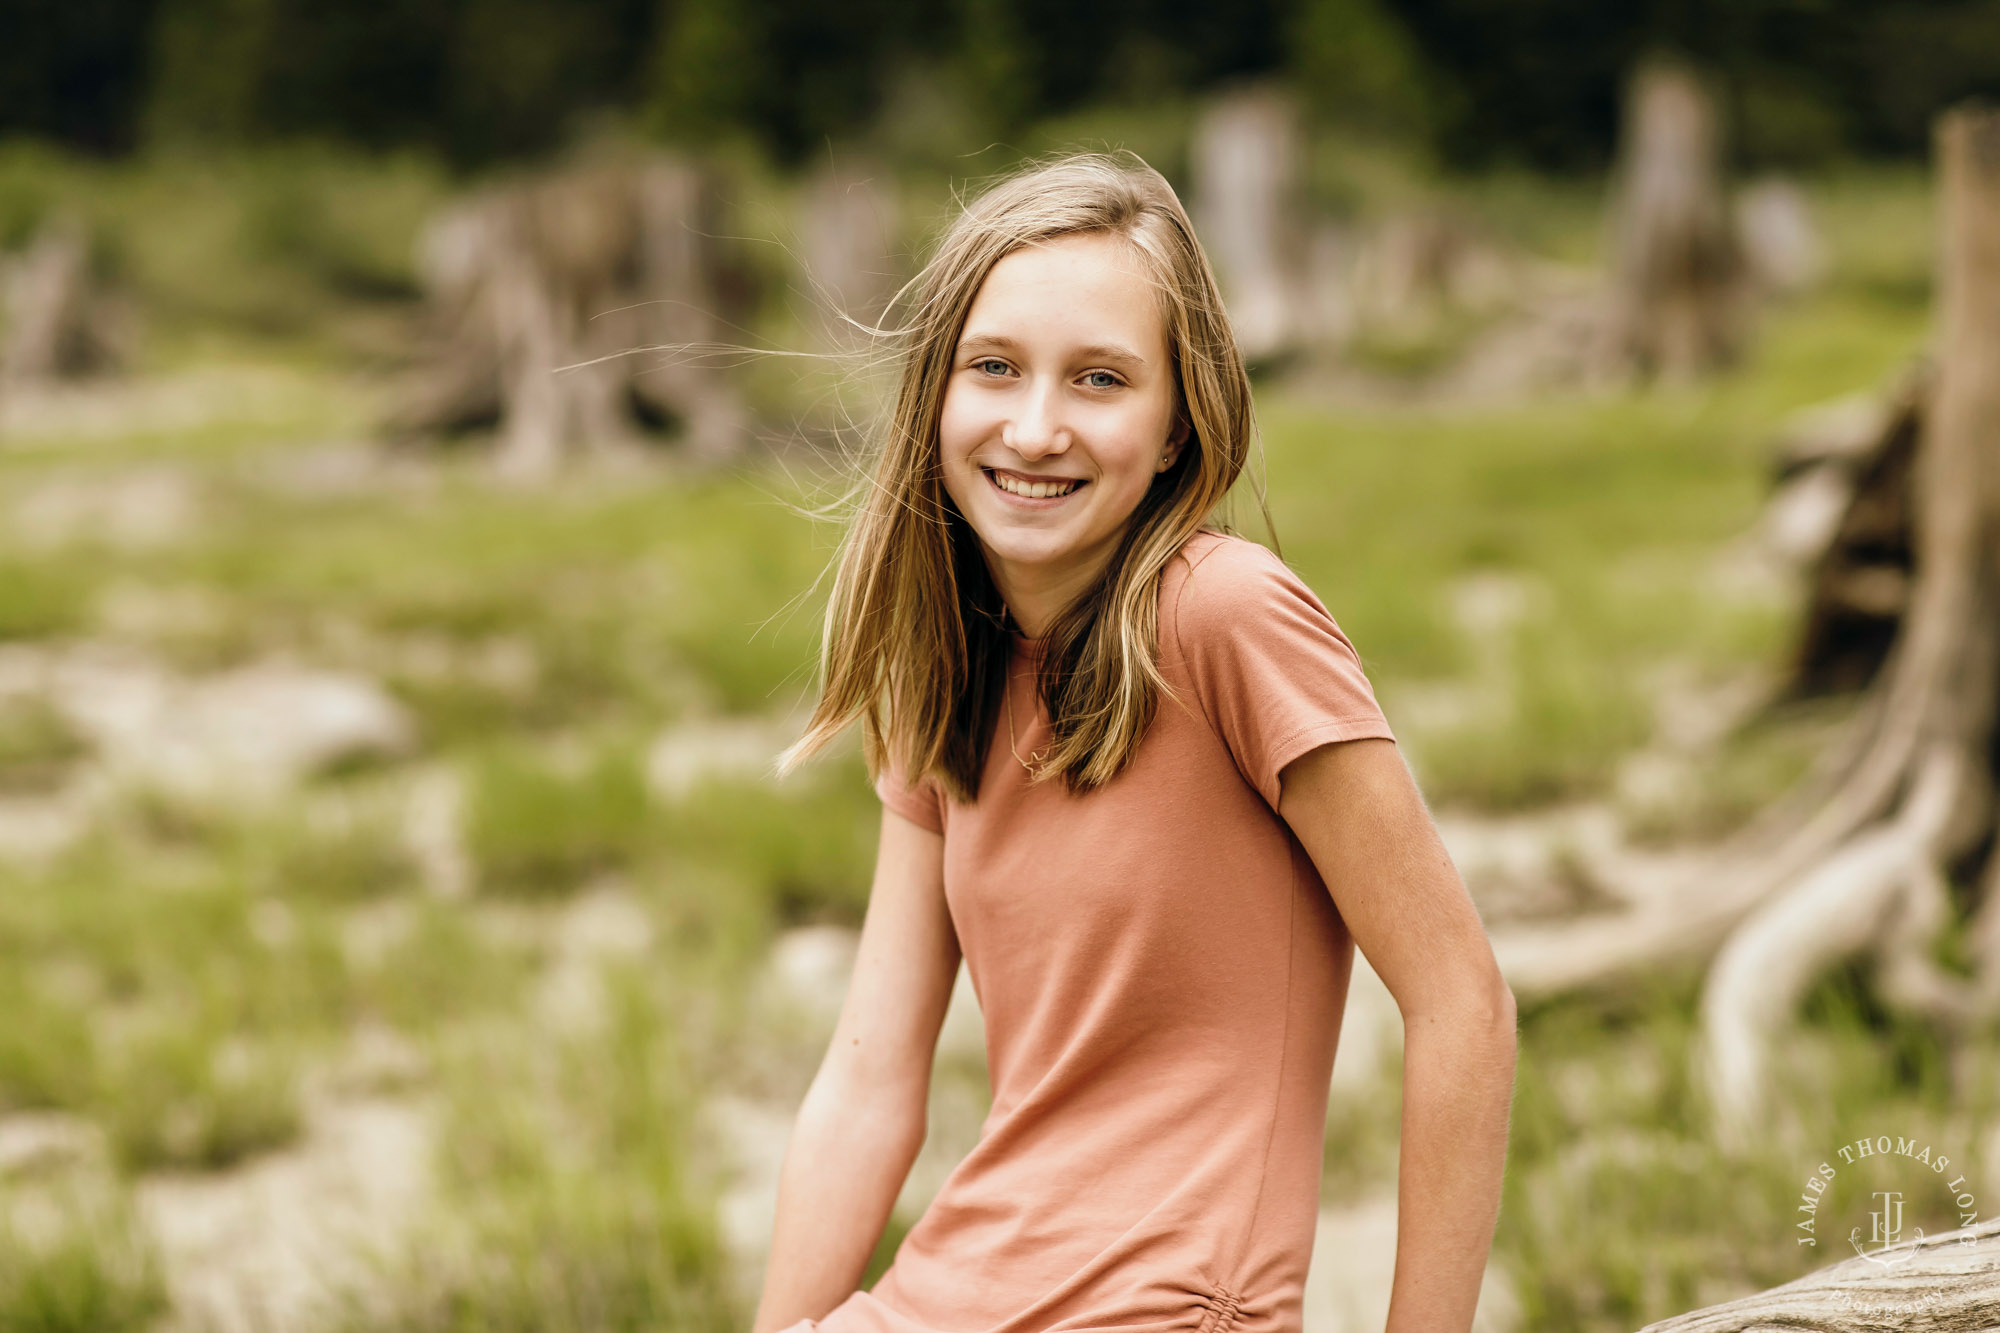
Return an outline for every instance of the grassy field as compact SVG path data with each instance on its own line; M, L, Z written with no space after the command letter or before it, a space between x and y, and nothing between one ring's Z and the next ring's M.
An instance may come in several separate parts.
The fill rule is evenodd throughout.
M778 786L724 772L666 797L645 776L653 742L705 717L783 718L809 690L829 532L799 517L815 477L797 458L695 476L668 464L643 479L581 476L532 494L494 483L470 450L394 467L356 462L395 346L383 302L408 289L398 238L445 187L419 164L212 167L171 188L166 168L116 175L17 153L0 164L0 221L68 189L115 226L119 264L161 312L136 380L90 394L91 409L23 411L1 442L0 647L26 661L107 645L186 678L279 657L375 679L416 723L414 753L338 768L248 808L120 786L54 856L0 860L0 1118L53 1112L102 1136L96 1165L0 1178L18 1243L0 1243L0 1331L141 1330L172 1314L161 1262L135 1210L151 1180L243 1171L305 1142L328 1071L434 1108L441 1148L418 1245L364 1286L336 1326L409 1330L734 1328L748 1318L722 1283L714 1166L696 1104L724 1084L795 1097L818 1052L760 1024L752 981L777 932L799 924L860 922L878 811L852 747ZM1927 183L1877 171L1814 184L1836 268L1820 291L1767 315L1748 364L1712 385L1478 408L1348 406L1274 383L1261 396L1265 469L1280 545L1356 641L1434 807L1494 813L1615 797L1618 762L1653 736L1650 672L1680 663L1707 680L1766 669L1783 657L1795 611L1782 594L1733 586L1715 558L1758 514L1773 426L1794 407L1880 384L1922 346L1929 304ZM1497 1250L1515 1275L1530 1329L1615 1330L1786 1278L1838 1256L1793 1243L1797 1185L1832 1147L1884 1127L1969 1151L1982 1107L1936 1037L1870 1010L1856 976L1834 975L1814 993L1792 1098L1809 1135L1743 1164L1710 1148L1685 1070L1698 977L1670 976L1612 1000L1555 1002L1526 1012L1509 1193ZM1697 802L1652 818L1658 839L1725 830L1801 770L1817 720L1772 718L1724 742ZM45 701L0 692L0 794L52 801L91 767L91 744ZM1389 1080L1330 1124L1328 1197L1393 1178L1396 1088ZM1577 190L1501 181L1461 192L1528 243L1573 259L1588 225ZM440 880L404 836L423 782L458 792L464 878ZM137 477L177 498L159 523L44 521L59 494L114 492ZM1524 593L1496 638L1469 634L1454 598L1483 578ZM590 979L580 1020L549 1000L550 981L581 956ZM567 945L602 902L618 904L611 944ZM357 1033L402 1053L357 1067Z

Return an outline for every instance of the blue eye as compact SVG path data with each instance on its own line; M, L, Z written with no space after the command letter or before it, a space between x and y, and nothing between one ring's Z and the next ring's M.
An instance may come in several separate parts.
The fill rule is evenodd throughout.
M1088 373L1087 377L1090 387L1104 389L1116 387L1119 382L1116 376L1110 372L1101 370Z
M1003 361L996 358L984 358L974 363L974 367L990 374L1004 374L1007 369L1007 364Z

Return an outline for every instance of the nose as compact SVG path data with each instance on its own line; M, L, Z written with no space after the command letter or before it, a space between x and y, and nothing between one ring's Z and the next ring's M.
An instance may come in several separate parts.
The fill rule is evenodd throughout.
M1018 408L1003 424L1001 435L1003 443L1026 462L1066 451L1071 442L1071 432L1062 415L1058 386L1045 383L1029 387L1017 400Z

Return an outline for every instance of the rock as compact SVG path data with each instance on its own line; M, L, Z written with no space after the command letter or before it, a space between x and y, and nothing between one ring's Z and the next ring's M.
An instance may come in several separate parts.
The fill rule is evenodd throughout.
M93 1123L81 1117L59 1112L30 1112L0 1117L0 1182L13 1182L82 1167L102 1167L105 1157L103 1133Z
M29 865L44 865L70 847L88 829L95 805L86 786L79 784L56 794L0 797L0 860Z
M409 939L419 924L419 904L400 896L361 905L347 912L341 922L339 939L343 955L349 967L364 973L379 967L390 954Z
M607 1017L609 1000L601 970L605 960L641 958L651 947L654 939L654 924L641 903L620 882L607 881L584 891L563 910L552 931L553 954L536 993L536 1011L543 1024L560 1033L582 1033L600 1028Z
M772 769L775 758L803 728L803 717L790 713L777 717L731 717L697 718L678 723L661 734L651 745L644 763L648 787L658 799L671 802L685 798L710 778L776 782Z
M779 996L804 1012L818 1025L830 1031L842 1007L858 949L858 932L838 925L814 925L787 930L774 942L767 964L768 984Z
M346 1049L329 1068L318 1072L320 1084L327 1094L359 1099L401 1093L422 1083L431 1075L431 1063L422 1050L400 1031L372 1019L357 1025L350 1035Z
M372 1100L323 1106L311 1114L308 1137L300 1147L223 1174L172 1174L147 1177L137 1186L140 1211L157 1244L174 1305L166 1333L251 1333L308 1326L315 1310L348 1286L366 1286L378 1260L391 1259L430 1195L433 1115L427 1108L405 1102Z
M123 577L107 585L97 598L94 617L100 633L125 642L167 648L180 644L212 642L228 633L233 613L229 602L214 590L200 584L164 585Z
M200 802L264 803L276 799L306 777L334 763L359 756L405 754L414 747L414 727L405 710L369 679L271 661L197 679L183 679L141 656L98 645L65 657L52 671L51 696L66 718L92 741L106 765L116 777Z
M1478 643L1498 642L1518 623L1532 615L1545 614L1552 608L1552 594L1546 582L1536 576L1493 570L1466 575L1454 583L1449 591L1455 618L1464 631Z
M592 959L641 957L651 948L655 934L652 919L643 905L624 883L613 878L595 883L571 902L561 915L555 934L557 949L566 956Z
M112 471L75 469L42 480L27 491L14 505L13 528L16 538L31 549L46 553L81 544L95 544L119 550L152 550L180 540L200 522L202 503L196 480L184 466L155 464Z
M427 890L436 897L455 900L470 896L475 883L475 866L465 844L464 815L466 799L463 778L451 767L437 764L417 774L411 783L403 827L404 845L416 863Z
M729 1257L729 1284L746 1304L756 1300L775 1224L779 1179L797 1108L721 1091L703 1103L701 1113L706 1137L720 1145L728 1182L717 1202L716 1211L723 1246Z

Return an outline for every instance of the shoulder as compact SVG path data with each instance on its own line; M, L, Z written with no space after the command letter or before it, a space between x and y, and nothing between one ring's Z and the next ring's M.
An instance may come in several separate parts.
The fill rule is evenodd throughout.
M1195 649L1202 642L1252 629L1262 617L1304 600L1325 614L1316 597L1291 568L1265 546L1239 535L1204 530L1195 534L1181 547L1162 582L1162 636L1171 635L1185 649Z
M1207 596L1269 575L1272 569L1287 570L1281 561L1265 547L1241 535L1204 529L1190 535L1170 562L1163 578L1163 592L1176 602L1192 597Z

